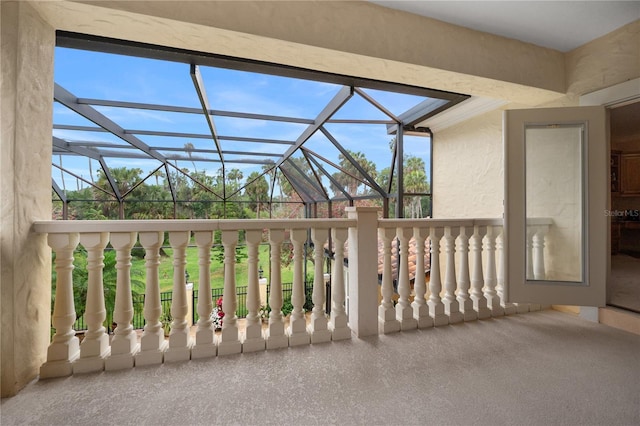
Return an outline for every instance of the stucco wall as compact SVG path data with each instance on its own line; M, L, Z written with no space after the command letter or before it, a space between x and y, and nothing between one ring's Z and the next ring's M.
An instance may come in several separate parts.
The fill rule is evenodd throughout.
M476 117L442 131L434 135L433 152L434 161L433 166L433 216L437 218L463 218L467 217L484 218L501 217L503 210L502 206L504 174L501 130L502 126L502 112L497 110Z
M583 46L577 48L565 55L567 87L567 93L575 95L582 95L639 77L640 73L640 19L611 33L601 37Z
M3 1L1 5L1 71L2 75L1 98L0 198L1 316L1 393L3 397L13 395L33 378L44 361L49 340L50 308L51 299L50 254L45 237L35 235L29 231L34 220L45 220L51 218L51 133L53 82L52 78L54 33L29 4Z
M504 177L503 170L502 111L495 111L471 119L437 133L434 138L434 194L433 207L434 217L500 217L503 211ZM577 106L579 96L635 78L640 77L640 21L636 21L566 54L568 94L560 98L539 104L533 99L526 103L509 105L505 108Z
M290 2L270 1L248 2L189 2L187 7L180 1L150 1L122 2L105 0L97 2L50 1L33 4L55 28L71 31L246 58L348 75L484 96L502 97L512 102L548 102L561 96L565 89L564 58L560 52L509 39L488 34L359 1L318 1Z

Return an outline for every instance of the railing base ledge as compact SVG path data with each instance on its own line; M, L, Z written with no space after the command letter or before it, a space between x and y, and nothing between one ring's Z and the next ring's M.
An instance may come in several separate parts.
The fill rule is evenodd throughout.
M70 360L48 361L40 367L40 379L54 378L59 377L64 377L72 375L73 371L73 363L79 358L79 354Z
M424 329L433 328L434 324L433 320L430 316L426 315L428 316L413 317L416 319L417 323L417 328L420 329Z
M462 323L464 320L464 315L460 312L453 312L451 313L447 313L445 314L449 316L449 324L455 324Z
M322 330L313 330L310 326L306 329L310 335L312 344L326 343L331 341L332 333L328 329Z
M491 311L487 308L480 308L480 309L476 311L479 320L487 319L491 318Z
M238 341L229 341L225 342L223 341L218 344L218 356L222 356L229 355L238 354L242 352L242 344Z
M475 311L471 310L470 311L466 311L462 312L463 316L463 321L465 322L469 322L478 320L478 315Z
M111 371L125 369L130 369L134 367L135 362L135 355L139 352L139 347L137 344L133 351L129 353L112 355L105 359L105 371Z
M418 323L416 319L412 317L410 318L404 318L399 321L400 323L400 329L403 331L414 330L418 328Z
M379 333L384 334L394 333L400 331L400 322L394 319L395 320L379 320Z
M505 315L513 315L517 313L517 309L515 305L508 303L509 304L502 305L504 310Z
M208 344L202 344L193 346L191 350L191 359L199 359L213 357L217 356L217 348L215 344L212 343Z
M439 314L432 317L434 323L434 327L444 326L449 325L449 318L447 315L443 314Z
M332 340L335 341L351 339L352 338L352 334L350 329L346 327L338 328L331 329L331 326L330 328L332 335Z
M294 346L307 345L311 343L311 338L309 334L305 331L306 332L300 333L291 334L288 336L289 342L289 346Z
M266 345L265 340L261 337L256 338L245 339L242 343L242 352L245 353L263 351L266 349Z
M109 357L110 353L110 349L106 353L101 356L87 357L78 359L73 365L73 374L80 374L96 372L103 371L105 364L105 359Z
M164 362L166 363L180 361L187 361L191 359L191 346L185 347L177 347L167 349L164 353Z
M136 354L135 359L135 366L138 367L150 365L158 365L164 363L164 350L166 349L166 345L164 348L156 351L146 351Z
M289 347L289 340L288 336L284 335L270 335L268 329L265 333L266 349L269 350L283 348Z

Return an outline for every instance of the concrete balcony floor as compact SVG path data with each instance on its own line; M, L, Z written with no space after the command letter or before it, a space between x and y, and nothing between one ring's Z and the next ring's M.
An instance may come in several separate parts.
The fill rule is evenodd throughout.
M352 340L134 369L33 382L15 397L2 400L0 419L3 426L18 424L63 425L83 424L102 425L150 424L154 425L261 424L283 424L492 425L640 425L640 336L555 311L545 311L425 330L419 330Z

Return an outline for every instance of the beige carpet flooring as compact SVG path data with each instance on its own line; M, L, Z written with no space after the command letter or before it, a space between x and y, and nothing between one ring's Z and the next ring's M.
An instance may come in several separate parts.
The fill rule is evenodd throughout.
M640 336L555 311L544 311L430 329L410 331L368 338L222 357L115 372L107 372L34 382L13 398L3 399L0 408L1 425L263 425L595 425L640 425Z

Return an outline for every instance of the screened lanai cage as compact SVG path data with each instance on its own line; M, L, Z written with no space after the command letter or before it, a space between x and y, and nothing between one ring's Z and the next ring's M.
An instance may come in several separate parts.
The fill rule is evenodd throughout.
M55 76L52 180L55 218L72 219L258 218L342 217L346 206L361 205L380 206L385 217L430 217L431 208L432 135L429 129L418 124L468 98L464 95L195 52L60 32L55 53Z

